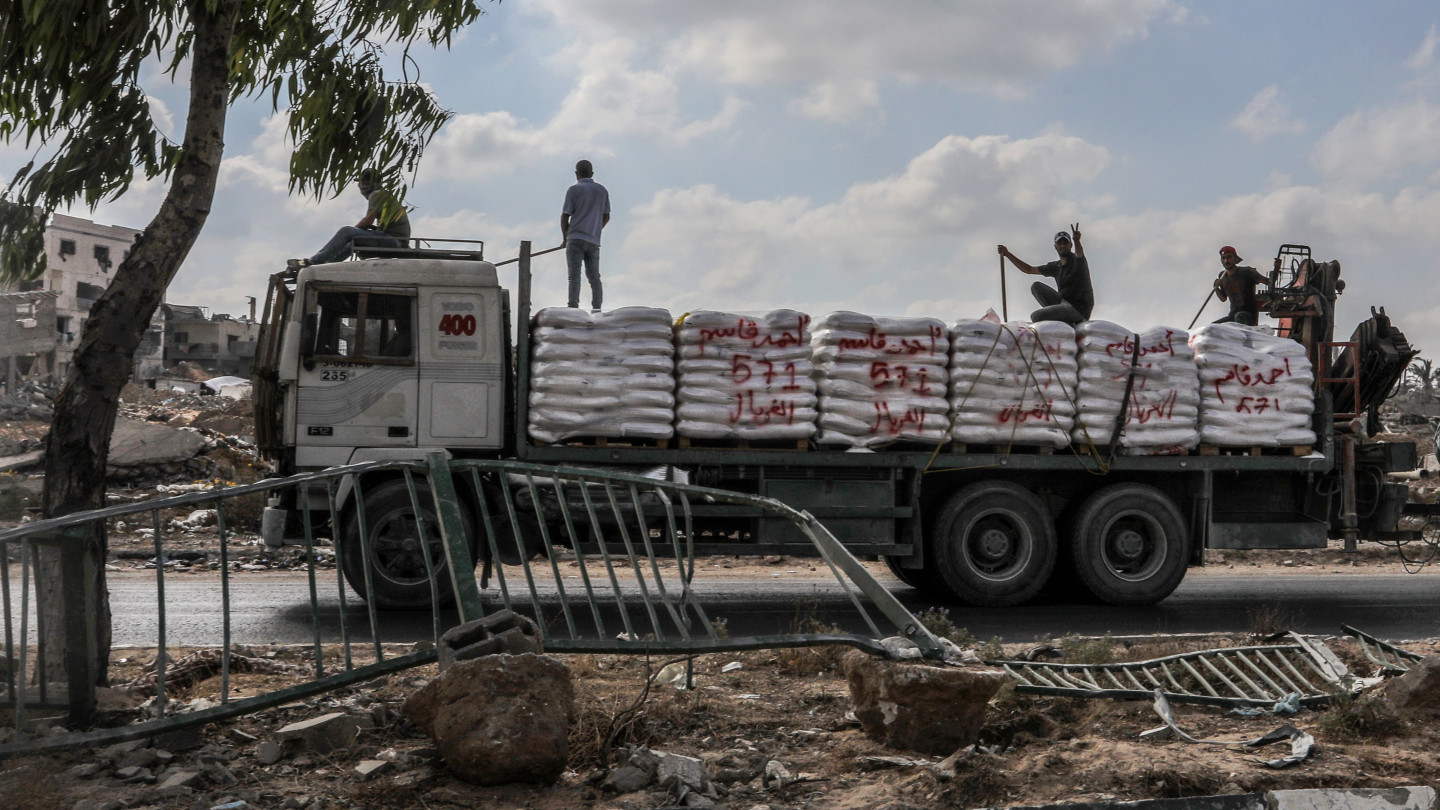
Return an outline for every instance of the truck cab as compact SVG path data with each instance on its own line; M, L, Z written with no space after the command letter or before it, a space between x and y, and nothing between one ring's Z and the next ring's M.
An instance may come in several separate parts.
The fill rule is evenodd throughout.
M257 376L272 375L256 396L258 437L267 450L283 458L282 472L301 472L371 460L422 457L427 450L498 453L506 445L506 377L508 363L505 291L500 287L495 266L487 261L422 258L373 259L305 267L293 280L280 278L272 285L265 338L257 354Z

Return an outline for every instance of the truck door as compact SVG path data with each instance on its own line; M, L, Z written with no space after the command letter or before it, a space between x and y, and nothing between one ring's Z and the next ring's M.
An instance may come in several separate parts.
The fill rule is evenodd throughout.
M418 373L415 351L415 290L411 288L312 285L307 292L305 322L307 352L303 352L296 406L297 453L305 446L315 449L309 454L330 464L349 462L349 451L355 448L415 447L418 386Z

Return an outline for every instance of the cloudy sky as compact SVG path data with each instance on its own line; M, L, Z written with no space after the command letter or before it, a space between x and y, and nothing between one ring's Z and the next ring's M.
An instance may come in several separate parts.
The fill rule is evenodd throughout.
M875 0L505 0L474 24L451 50L421 58L422 78L456 115L433 143L408 193L416 235L484 239L490 259L510 258L523 238L545 248L559 243L558 211L576 159L590 158L615 210L601 251L608 307L642 303L682 310L796 308L818 314L842 308L872 313L975 317L1001 305L997 242L1034 264L1053 258L1050 236L1068 223L1080 222L1096 286L1096 316L1134 327L1189 324L1218 270L1218 247L1233 243L1248 263L1267 271L1280 243L1310 244L1320 259L1340 259L1347 282L1336 331L1344 333L1380 304L1430 357L1440 350L1440 73L1440 9L1431 3L1249 2L1188 3L1183 0L986 1ZM364 202L355 191L323 202L286 195L284 121L248 105L231 114L220 193L205 232L170 291L169 300L238 313L287 257L312 254L335 227L360 218ZM100 222L141 227L156 210L160 190L143 187L92 214ZM537 299L564 303L564 259L555 254L536 260ZM161 113L183 121L184 90L157 81L149 88ZM1031 310L1027 279L1010 270L1011 316Z

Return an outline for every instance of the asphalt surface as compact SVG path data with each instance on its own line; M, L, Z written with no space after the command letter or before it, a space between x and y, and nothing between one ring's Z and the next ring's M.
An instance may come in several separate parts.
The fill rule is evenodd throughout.
M1251 629L1257 611L1271 610L1284 618L1289 629L1318 634L1335 633L1343 622L1392 641L1440 636L1440 576L1425 574L1383 573L1368 574L1288 573L1281 575L1191 575L1172 596L1154 607L1126 608L1053 600L1012 608L977 608L941 603L891 579L885 582L912 611L947 606L952 621L978 638L1018 642L1064 635L1241 632ZM725 618L732 637L792 632L807 615L851 631L864 632L865 625L838 587L801 579L773 578L760 580L706 582L696 586L708 616ZM315 641L308 579L303 573L284 572L232 577L230 631L234 644L309 643ZM170 645L215 645L222 639L223 609L218 577L171 576L166 579L166 639ZM158 630L154 575L126 574L110 575L115 645L151 645L156 643ZM351 593L343 612L334 571L320 571L314 610L325 642L338 640L342 616L354 640L370 639L368 610ZM378 612L379 636L386 642L410 642L434 637L434 622L429 612ZM596 632L585 602L571 598L570 605L583 634ZM557 595L543 595L544 610L556 627L563 624ZM644 632L650 627L643 604L631 601L632 625ZM618 614L613 608L600 616L610 635L623 629ZM485 595L487 611L501 606L494 584ZM444 616L441 623L448 627L455 617Z

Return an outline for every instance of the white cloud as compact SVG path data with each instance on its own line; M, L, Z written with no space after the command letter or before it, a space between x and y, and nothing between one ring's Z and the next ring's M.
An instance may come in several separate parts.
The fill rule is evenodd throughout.
M1280 100L1278 85L1270 85L1256 94L1241 113L1229 123L1229 127L1245 134L1255 141L1260 142L1276 135L1305 133L1306 129L1304 122L1293 116L1287 104Z
M1154 24L1185 19L1188 11L1173 0L1105 0L1060 4L1029 0L1001 3L936 3L925 0L898 0L888 3L822 0L731 0L727 2L655 3L648 0L615 0L599 3L576 0L542 0L560 24L583 35L635 39L662 49L666 63L734 84L755 85L795 82L814 87L878 80L937 81L1003 95L1013 95L1027 83L1110 52L1126 42L1145 37ZM811 115L815 105L800 103L796 111Z
M842 82L826 82L814 85L804 97L792 101L787 108L792 114L833 123L844 123L856 120L865 114L876 115L880 107L878 84L872 80L855 80Z
M1437 26L1432 24L1420 47L1405 62L1405 66L1413 70L1419 71L1427 69L1434 64L1437 41L1440 41L1440 36L1437 36Z
M817 205L801 196L743 202L710 185L665 190L625 215L631 223L622 254L647 258L627 263L629 277L616 285L645 290L651 299L680 310L698 307L764 308L798 305L817 310L842 307L894 312L921 307L946 284L936 280L964 278L956 266L994 267L995 243L1012 237L1045 245L1056 224L1079 219L1071 188L1095 179L1109 160L1105 149L1061 133L1049 133L1029 139L949 136L910 162L903 174L854 185L835 202ZM993 283L994 271L982 271Z
M673 76L662 70L633 69L634 45L612 39L572 50L578 75L575 84L550 120L536 126L504 111L458 115L448 123L426 152L426 168L443 177L476 178L503 173L518 165L581 152L604 157L614 154L612 144L619 137L636 137L677 148L705 135L731 128L747 105L734 95L727 95L714 115L706 119L689 119L679 111L680 91Z
M1396 106L1360 111L1344 118L1318 141L1312 153L1312 163L1328 176L1350 183L1382 181L1402 176L1409 170L1430 167L1440 161L1440 107L1423 99Z

